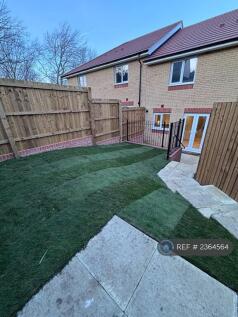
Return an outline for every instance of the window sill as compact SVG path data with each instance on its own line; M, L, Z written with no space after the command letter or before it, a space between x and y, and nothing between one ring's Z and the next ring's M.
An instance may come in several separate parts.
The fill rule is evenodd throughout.
M168 86L168 91L179 90L193 89L193 84L182 84L180 85L174 85Z
M152 132L154 133L163 134L163 129L158 129L152 128ZM169 130L167 129L165 129L164 133L167 134L169 133Z
M114 88L123 88L128 87L128 83L124 83L120 84L114 84Z

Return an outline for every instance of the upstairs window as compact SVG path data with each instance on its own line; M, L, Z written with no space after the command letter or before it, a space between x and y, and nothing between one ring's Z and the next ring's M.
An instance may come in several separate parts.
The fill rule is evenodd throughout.
M119 84L128 83L128 65L127 64L125 65L116 66L115 68L115 84Z
M171 85L184 84L190 84L194 82L195 75L197 62L197 58L189 58L191 59L180 60L172 63L171 70L170 79L170 83Z
M167 130L169 129L170 121L170 113L154 113L153 124L153 129L162 130L165 125L165 130Z
M85 77L85 75L82 75L78 76L78 86L81 87L87 87L86 75Z

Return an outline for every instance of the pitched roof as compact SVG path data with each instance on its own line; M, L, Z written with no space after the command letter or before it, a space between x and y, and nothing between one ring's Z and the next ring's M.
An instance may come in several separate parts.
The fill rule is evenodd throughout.
M172 55L193 50L200 48L214 45L228 41L238 39L238 9L230 12L220 15L190 26L184 28L180 30L168 41L161 47L157 50L149 57L145 60L147 61Z
M148 51L155 43L159 41L177 26L181 25L181 21L175 23L142 36L132 40L124 43L113 49L78 67L63 75L68 76L75 73L93 68L94 67L102 65L131 56L144 52Z

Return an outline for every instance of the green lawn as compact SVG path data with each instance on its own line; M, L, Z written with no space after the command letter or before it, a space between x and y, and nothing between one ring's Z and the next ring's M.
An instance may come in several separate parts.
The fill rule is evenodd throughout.
M148 147L125 144L116 145L69 149L45 153L22 159L8 161L0 164L0 296L0 317L8 317L14 315L31 296L55 274L61 270L73 255L85 246L90 238L97 234L112 216L116 214L145 232L157 239L177 237L190 238L228 238L235 244L235 249L231 255L226 257L192 257L188 260L233 289L238 290L238 245L236 240L215 221L204 218L185 200L179 195L171 192L157 176L157 172L167 164L165 152ZM48 251L40 264L40 260L46 251Z

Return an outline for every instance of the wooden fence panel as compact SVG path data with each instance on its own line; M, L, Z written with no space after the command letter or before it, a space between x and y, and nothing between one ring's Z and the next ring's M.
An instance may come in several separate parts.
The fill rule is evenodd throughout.
M92 136L92 124L95 124L95 136L96 140L101 142L115 136L119 136L119 101L115 100L91 99L91 92L90 88L81 88L40 83L0 79L0 97L3 107L3 114L6 118L5 122L9 127L12 136L12 140L16 145L16 150L20 151L32 148L79 139ZM0 155L9 153L13 151L13 146L9 140L2 118L0 121ZM95 113L95 121L91 120Z
M120 124L119 120L120 116L120 109L119 111L120 103L115 99L110 99L106 100L100 99L93 99L92 102L93 113L93 117L95 124L95 134L96 142L98 142L102 141L106 138L107 139L118 137L118 141L120 138Z
M209 184L213 184L233 198L238 201L238 102L228 102L226 103L215 103L213 109L200 158L197 171L196 178L200 184L204 185Z

